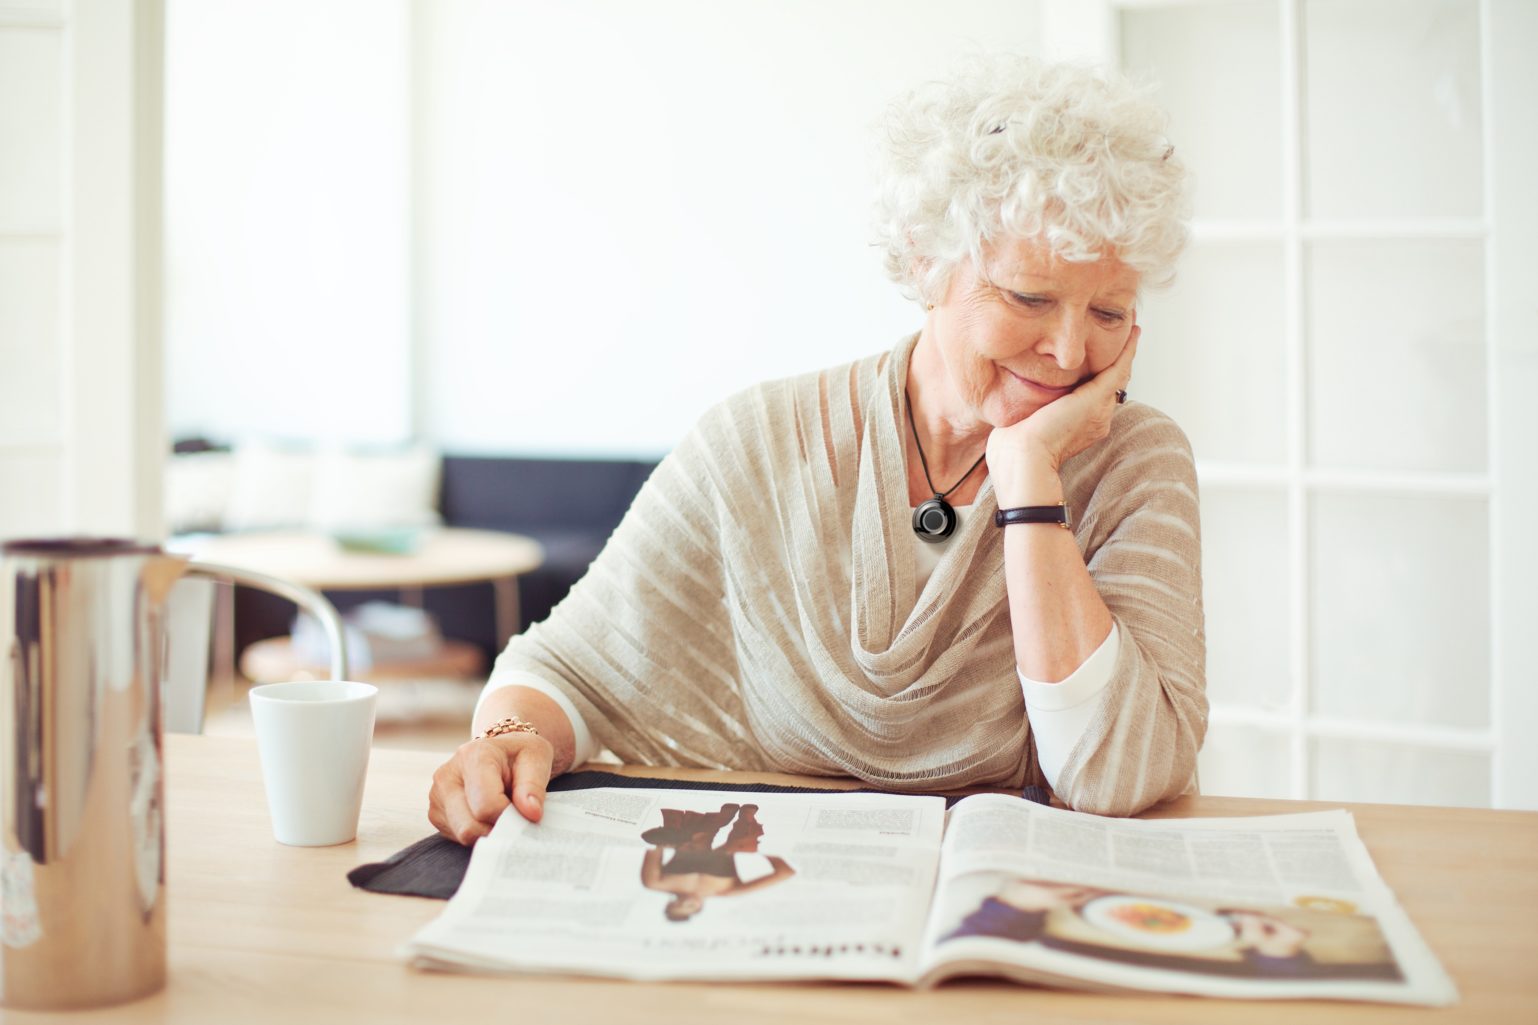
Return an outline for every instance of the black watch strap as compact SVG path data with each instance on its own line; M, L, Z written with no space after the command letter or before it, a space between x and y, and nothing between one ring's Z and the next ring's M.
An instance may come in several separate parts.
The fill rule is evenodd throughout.
M1029 506L995 510L994 519L995 526L1002 527L1014 524L1034 524L1038 523L1057 524L1067 529L1072 525L1066 504L1043 506Z

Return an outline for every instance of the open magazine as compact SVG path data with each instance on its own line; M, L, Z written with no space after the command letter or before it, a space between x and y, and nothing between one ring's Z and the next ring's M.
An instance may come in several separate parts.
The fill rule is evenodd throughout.
M586 974L638 979L750 980L845 979L928 986L953 976L995 975L1030 983L1099 990L1137 990L1249 998L1335 998L1443 1005L1456 999L1455 988L1379 877L1346 810L1250 818L1139 821L1099 818L987 793L964 798L947 811L943 798L870 794L777 794L603 788L549 794L542 823L532 825L511 811L476 845L464 883L439 917L412 937L406 952L422 968Z

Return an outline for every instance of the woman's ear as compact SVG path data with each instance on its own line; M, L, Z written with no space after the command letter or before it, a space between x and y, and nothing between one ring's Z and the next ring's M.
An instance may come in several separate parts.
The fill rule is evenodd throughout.
M910 254L906 267L906 276L915 296L920 303L932 308L935 297L930 294L927 278L932 262L926 258L913 254L910 246Z
M914 297L929 310L944 302L949 291L956 270L955 266L950 266L947 273L939 262L931 258L914 256L909 263L910 276Z

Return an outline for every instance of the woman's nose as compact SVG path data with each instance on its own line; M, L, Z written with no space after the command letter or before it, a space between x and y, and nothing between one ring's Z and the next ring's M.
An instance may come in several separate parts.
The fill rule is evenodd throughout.
M1089 329L1088 318L1072 310L1062 310L1048 326L1044 337L1038 345L1038 352L1050 356L1059 367L1066 370L1073 370L1081 366L1085 358Z

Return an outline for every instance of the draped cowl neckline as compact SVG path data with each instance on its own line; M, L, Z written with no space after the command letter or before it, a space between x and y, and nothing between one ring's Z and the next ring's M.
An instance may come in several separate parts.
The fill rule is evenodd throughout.
M850 639L851 654L875 690L896 700L915 687L921 692L936 685L934 647L954 635L958 618L975 625L1004 612L1005 588L1001 567L1002 539L990 523L994 505L991 477L985 480L974 502L975 513L945 542L939 565L920 590L913 548L906 451L906 385L918 334L901 344L885 364L864 410L859 483L850 524L853 570L848 587L853 626Z

